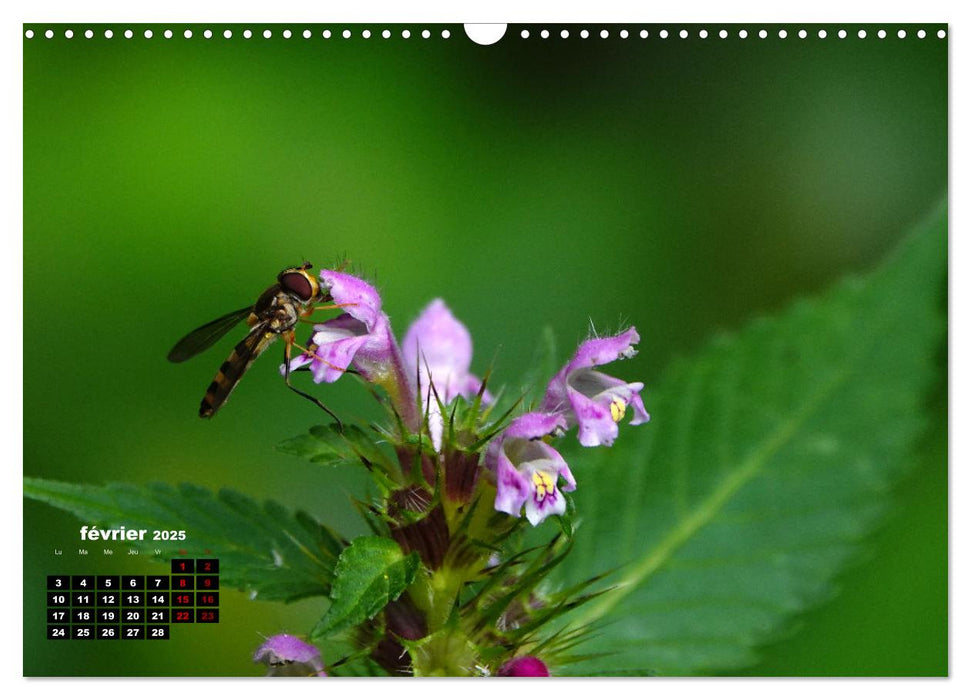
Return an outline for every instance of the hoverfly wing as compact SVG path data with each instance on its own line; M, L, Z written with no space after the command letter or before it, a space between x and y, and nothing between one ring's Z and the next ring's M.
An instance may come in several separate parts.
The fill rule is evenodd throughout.
M226 361L222 364L213 381L209 386L200 406L199 416L205 418L212 417L226 401L251 365L279 335L269 330L269 323L260 323L253 327L249 334L235 346Z
M249 306L242 309L228 313L192 331L176 343L167 356L168 360L175 363L180 363L193 357L209 348L252 312L253 307Z

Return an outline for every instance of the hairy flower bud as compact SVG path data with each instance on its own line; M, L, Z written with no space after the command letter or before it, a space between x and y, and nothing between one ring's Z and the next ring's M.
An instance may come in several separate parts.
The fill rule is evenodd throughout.
M402 343L402 352L405 364L411 376L417 376L419 396L428 421L429 433L436 451L440 451L442 447L444 420L439 407L439 402L447 406L458 396L470 398L482 390L482 381L470 372L472 353L472 341L470 333L462 323L455 318L442 299L436 299L429 304L407 330ZM482 397L483 403L491 403L492 398L488 391L484 391Z
M505 663L499 670L496 675L510 677L548 677L551 675L545 663L535 656L516 657Z
M477 484L480 471L480 454L476 452L466 452L449 448L444 455L445 496L453 502L466 503L470 500Z
M392 525L391 530L392 536L405 554L416 551L426 566L432 570L437 570L442 566L450 544L450 537L448 525L442 506L438 505L420 519L408 524L398 526Z

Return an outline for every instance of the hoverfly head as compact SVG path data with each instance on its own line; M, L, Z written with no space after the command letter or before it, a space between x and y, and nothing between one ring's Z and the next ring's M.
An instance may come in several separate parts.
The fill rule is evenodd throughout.
M309 303L315 299L319 292L319 283L317 279L310 271L311 263L306 262L301 266L283 270L278 276L278 282L283 290L295 297L303 303Z

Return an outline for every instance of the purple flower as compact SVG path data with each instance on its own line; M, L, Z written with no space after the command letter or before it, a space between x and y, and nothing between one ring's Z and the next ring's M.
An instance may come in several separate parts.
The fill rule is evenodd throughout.
M500 436L490 444L486 457L486 464L495 472L497 485L495 509L518 517L524 505L526 517L533 526L537 525L550 515L565 513L566 503L556 484L561 476L564 480L563 491L574 491L576 483L568 466L560 454L541 438L566 429L566 419L560 414L528 413L513 420Z
M269 638L254 654L253 660L257 663L265 663L268 667L268 676L326 676L320 651L314 646L288 634L280 634Z
M503 664L497 672L497 676L516 677L548 677L551 675L545 663L537 657L530 656L515 658Z
M387 316L381 310L381 299L374 287L362 280L349 274L322 269L320 276L335 303L343 306L346 312L337 317L316 325L309 347L313 354L304 353L291 359L290 371L309 365L315 381L330 383L338 380L351 365L368 380L373 381L387 373L396 351Z
M482 386L481 379L469 373L472 356L472 339L466 327L455 318L442 299L436 299L430 303L408 329L404 337L402 351L405 366L410 375L418 378L418 390L428 416L429 430L436 451L440 451L444 422L438 404L439 399L445 406L458 396L470 398L478 393ZM488 404L493 400L487 390L483 395L483 401Z
M317 383L337 381L351 366L364 380L382 386L388 394L395 409L409 429L417 431L420 421L414 398L414 388L405 372L399 348L392 333L388 317L381 309L381 299L374 287L351 274L322 269L320 276L333 301L347 310L339 316L314 326L315 331L306 352L290 360L290 371L308 365Z
M413 374L417 371L420 384L427 388L429 377L443 403L448 404L457 396L471 397L481 389L481 380L469 373L472 355L472 339L466 327L456 319L442 299L436 299L429 304L407 330L403 340L402 351L405 365Z
M636 352L633 346L640 340L636 328L632 327L616 336L590 339L581 344L572 360L565 365L550 382L542 404L542 410L563 413L569 426L578 425L578 440L584 446L612 445L618 433L617 423L625 416L628 406L632 406L634 413L629 424L635 425L647 422L650 418L639 395L644 385L639 382L628 383L593 369L616 360L631 358Z

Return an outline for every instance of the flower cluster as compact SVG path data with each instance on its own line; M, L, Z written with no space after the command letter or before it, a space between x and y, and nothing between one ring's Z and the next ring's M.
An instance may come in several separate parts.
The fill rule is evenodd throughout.
M484 406L494 399L477 376L471 374L472 342L470 333L440 298L431 302L405 332L402 351L396 343L378 293L369 283L346 273L324 270L320 278L336 304L347 310L342 315L317 325L308 347L313 354L304 353L292 359L290 371L308 366L316 382L334 382L351 367L366 380L386 387L401 415L415 421L415 411L409 405L417 395L435 452L442 453L444 424L442 410L459 397L469 398L480 394ZM560 490L573 491L577 483L563 457L546 440L576 426L579 443L585 447L610 446L618 436L618 424L632 408L631 426L649 421L641 396L642 382L627 382L596 370L600 366L635 356L639 335L633 326L616 336L589 339L581 344L572 359L551 379L539 410L515 418L490 445L484 462L497 481L495 509L518 517L525 507L526 518L535 526L551 514L562 514L567 506Z
M574 429L581 447L611 446L618 436L618 424L629 414L631 426L649 421L641 396L644 385L610 376L599 368L635 356L639 335L633 326L614 336L588 338L549 381L536 404L513 416L522 400L506 406L486 386L487 379L472 373L473 344L471 334L440 298L431 302L408 328L399 347L377 290L365 281L342 271L322 270L321 287L342 313L315 326L303 353L290 359L289 371L307 370L318 384L334 382L348 372L382 389L393 421L368 448L354 442L353 451L378 479L383 498L370 509L377 517L376 534L392 538L404 553L419 557L423 579L386 604L379 620L367 620L358 627L357 637L374 661L391 673L453 673L473 667L491 675L550 675L546 662L530 654L537 641L515 630L534 628L555 616L563 601L544 600L534 595L535 577L516 577L517 566L524 560L521 552L503 560L499 553L509 544L522 515L533 526L567 511L567 494L578 487L574 473L554 444ZM287 634L268 639L254 659L269 664L271 673L296 672L300 675L325 675L317 648ZM485 616L482 621L456 627L448 622L458 616ZM488 576L499 577L494 585L472 590L465 587ZM378 444L394 448L393 462L382 457ZM491 515L478 509L480 503L492 505ZM497 612L495 595L507 607Z

